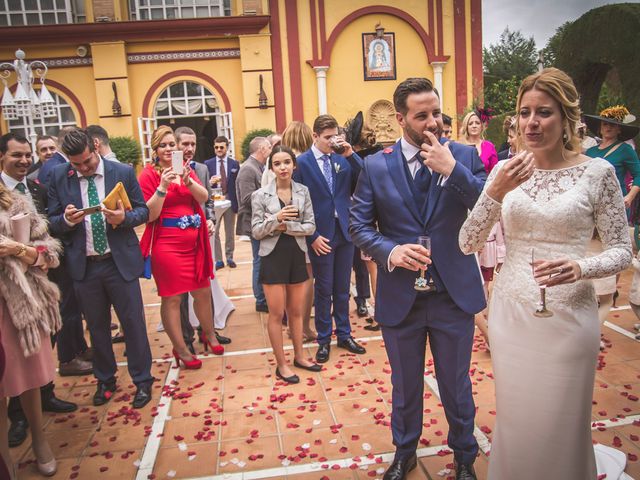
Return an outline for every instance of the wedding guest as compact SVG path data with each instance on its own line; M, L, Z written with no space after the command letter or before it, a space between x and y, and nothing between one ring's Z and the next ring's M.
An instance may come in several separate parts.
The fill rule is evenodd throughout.
M452 118L446 114L442 114L443 127L442 132L442 138L443 138L447 140L451 140L452 138L452 134L453 130L452 125Z
M218 136L214 141L214 156L204 162L208 169L212 187L221 188L223 196L231 202L231 207L226 209L220 217L219 223L224 224L225 234L225 257L229 268L236 268L236 264L233 259L235 247L235 226L238 209L238 202L236 194L236 180L240 166L238 162L228 155L229 140L223 136ZM215 266L216 270L224 268L225 264L223 258L220 234L220 224L214 234L214 242Z
M474 146L477 150L487 173L490 173L493 168L497 163L498 159L495 147L490 141L484 139L484 132L485 128L477 112L473 111L466 114L462 122L459 134L459 142L465 144Z
M276 180L252 193L252 237L260 241L260 278L269 308L268 330L270 341L277 361L276 376L287 383L299 383L299 377L293 373L286 361L283 346L281 321L286 309L294 350L294 366L314 372L320 371L322 367L309 361L304 357L302 327L303 302L308 278L305 259L307 249L306 238L315 231L315 222L311 200L308 190L305 186L292 181L291 177L296 165L296 156L290 148L283 146L275 146L272 151L268 161L276 176Z
M112 150L110 144L110 139L107 130L98 125L88 125L87 130L93 141L96 151L106 160L114 161L118 162L117 156Z
M507 137L507 141L503 150L502 148L498 154L498 161L502 160L506 160L514 156L516 152L517 145L516 144L517 135L516 134L516 122L517 118L514 116L507 116L504 121L503 128L504 133Z
M593 286L589 280L615 274L630 266L632 255L621 190L613 167L604 160L583 155L575 127L580 118L579 95L570 77L559 69L547 68L524 79L517 95L517 140L524 150L492 171L484 190L460 232L459 243L463 253L470 254L482 248L495 223L503 218L506 242L506 258L493 291L489 316L491 348L495 376L497 417L493 436L488 478L495 480L537 480L549 477L566 480L596 480L597 474L591 426L594 379L599 350L600 328ZM590 257L585 252L594 229L598 229L603 245L603 253ZM625 455L597 444L598 461L611 463L611 456L621 456L623 468Z
M0 137L0 181L8 190L25 197L33 206L38 214L47 215L47 193L45 187L29 179L27 175L32 161L31 147L27 138L13 133L9 133ZM11 448L16 447L23 443L27 436L28 422L21 407L19 397L11 397L8 408L8 413L11 424L9 430L9 444ZM51 382L41 387L41 400L43 411L58 413L69 413L77 410L77 405L60 399L55 396L55 383ZM64 313L61 309L62 319L62 325L57 334L51 337L54 345L56 338L66 340L61 334L65 324ZM69 347L64 343L59 343L58 353ZM58 271L59 268L49 270L49 279L56 281L50 273ZM91 373L91 366L89 362L86 374Z
M241 166L236 181L236 187L238 203L238 216L236 228L236 234L250 236L253 260L252 271L252 286L255 299L255 310L259 312L268 313L268 308L262 285L259 281L260 262L259 249L259 241L252 237L251 226L252 215L251 208L251 195L261 187L261 181L266 162L271 152L271 145L265 137L256 137L251 140L249 147L249 156Z
M284 129L282 137L282 145L291 148L295 155L298 156L310 148L313 143L313 134L312 130L306 123L298 121L293 121ZM311 325L311 312L313 305L313 274L311 264L308 253L305 253L305 258L307 270L309 278L306 283L304 299L303 314L303 342L307 343L317 340L317 335Z
M28 172L27 177L30 180L34 181L37 179L40 168L57 152L57 142L55 137L48 135L39 135L36 140L36 147L37 161L33 163Z
M208 200L207 190L199 181L189 165L183 165L183 174L178 174L172 167L172 152L178 148L173 130L167 126L160 126L152 133L151 146L155 155L153 162L146 166L138 179L149 210L149 218L141 243L143 255L151 257L152 274L157 286L158 294L161 298L161 320L173 346L172 352L177 365L182 362L187 369L199 369L203 362L192 355L184 341L180 318L181 295L187 291L194 297L194 308L202 329L202 340L206 349L210 348L215 355L222 355L225 351L214 336L210 281L213 274L213 264L204 212L200 205Z
M363 354L367 351L352 337L349 310L350 273L353 260L353 245L348 230L351 195L355 187L361 167L362 161L352 148L339 133L337 121L331 115L320 115L314 120L313 131L314 142L310 149L299 156L297 167L294 173L294 180L307 186L311 195L317 230L307 239L310 246L309 255L314 273L315 321L319 347L316 353L316 362L326 363L330 356L330 345L334 320L338 339L337 346L356 354Z
M640 161L634 149L626 141L636 136L640 131L640 127L625 122L625 117L631 116L625 106L614 106L602 110L599 115L584 115L584 119L590 130L602 137L601 143L588 149L585 153L588 157L605 159L614 167L620 186L626 208L629 209L640 189ZM629 173L632 178L631 188L627 186L626 177Z
M135 228L145 223L149 214L132 166L105 160L95 151L95 145L86 130L75 128L66 134L61 147L70 161L52 170L49 185L49 220L52 233L61 237L64 245L64 262L72 279L75 292L89 329L93 351L93 372L97 380L97 386L92 403L97 407L110 401L117 389L117 367L111 339L111 307L115 310L124 332L127 355L127 369L136 388L132 403L133 408L140 409L149 403L152 397L151 352L148 340L139 278L145 269ZM120 181L133 207L127 211L120 200L114 209L108 209L100 204ZM98 206L98 211L85 211Z
M47 222L36 211L32 203L22 193L12 192L0 182L0 270L2 278L0 285L0 323L1 339L7 362L10 367L0 381L0 452L6 465L12 470L11 478L18 480L9 452L7 430L7 409L6 398L18 396L32 433L32 449L35 456L37 469L43 476L54 476L57 470L57 463L52 450L44 434L40 388L54 380L55 372L50 335L59 329L61 321L58 303L60 296L58 288L47 277L47 269L57 267L61 244L49 236ZM26 213L29 217L27 231L28 241L24 243L14 240L11 225L11 217Z

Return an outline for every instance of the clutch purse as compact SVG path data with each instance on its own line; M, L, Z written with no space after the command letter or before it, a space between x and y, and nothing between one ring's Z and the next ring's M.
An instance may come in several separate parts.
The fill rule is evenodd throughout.
M125 210L132 210L132 207L129 198L122 182L118 182L114 188L104 199L102 203L107 209L112 210L117 209L117 202L118 200L122 201L123 206Z

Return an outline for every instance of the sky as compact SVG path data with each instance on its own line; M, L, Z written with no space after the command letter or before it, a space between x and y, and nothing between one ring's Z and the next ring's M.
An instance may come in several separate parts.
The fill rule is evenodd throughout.
M538 50L544 48L548 39L555 33L556 29L566 21L575 20L588 11L599 6L622 2L611 0L482 0L483 34L483 45L487 47L498 42L501 33L508 26L511 31L520 30L526 38L533 36ZM626 0L627 2L638 3L640 0Z

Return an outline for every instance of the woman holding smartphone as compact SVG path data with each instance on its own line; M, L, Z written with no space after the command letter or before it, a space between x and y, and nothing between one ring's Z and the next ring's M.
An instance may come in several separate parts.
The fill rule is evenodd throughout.
M154 161L145 168L138 179L149 210L149 219L141 243L144 256L151 255L151 267L161 301L161 317L164 328L171 340L176 364L182 362L187 369L199 369L203 363L190 353L184 341L181 329L180 314L181 295L189 291L194 299L194 309L202 328L201 341L217 355L222 355L224 350L215 337L211 304L210 280L213 276L212 258L205 218L199 203L206 201L208 196L206 188L201 185L194 172L176 159L176 139L170 127L163 125L153 132L151 143L155 156Z
M304 356L302 338L302 315L308 277L305 259L307 248L305 237L314 233L316 227L310 195L307 187L292 180L292 174L296 164L296 156L290 148L283 146L273 147L268 163L276 176L275 180L252 194L252 234L255 239L260 240L259 254L261 258L260 281L263 286L269 309L268 328L269 338L277 361L276 377L288 383L297 383L301 380L293 372L286 361L283 346L282 325L281 321L286 308L294 349L294 366L313 372L321 371L321 366L307 360Z

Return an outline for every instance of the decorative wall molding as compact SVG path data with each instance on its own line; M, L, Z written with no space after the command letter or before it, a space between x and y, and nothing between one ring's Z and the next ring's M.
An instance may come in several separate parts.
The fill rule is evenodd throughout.
M90 66L93 64L92 57L80 57L75 56L71 57L59 57L44 59L41 60L46 64L48 68L58 68L81 67ZM0 63L3 62L13 63L13 60L0 60Z
M129 64L152 63L200 60L210 60L221 59L240 58L240 49L228 48L230 49L191 50L187 51L143 52L145 53L132 53L127 55L127 61Z

